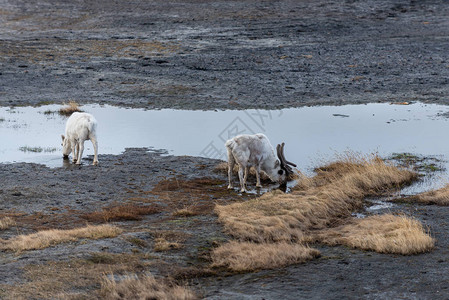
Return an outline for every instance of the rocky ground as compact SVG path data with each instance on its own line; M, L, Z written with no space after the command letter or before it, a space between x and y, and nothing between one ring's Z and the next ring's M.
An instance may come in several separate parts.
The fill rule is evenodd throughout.
M22 1L0 0L0 105L5 106L63 103L72 100L82 103L102 103L129 107L193 109L230 109L294 107L305 105L335 105L374 102L420 101L446 104L449 87L449 3L445 1L276 1L105 1ZM48 293L76 293L91 295L100 287L87 270L116 267L123 259L136 273L149 271L156 275L169 276L189 284L202 297L212 299L398 299L448 299L448 275L449 267L448 210L442 207L399 204L392 210L416 217L426 225L437 241L435 250L430 253L414 256L385 255L336 247L316 247L323 253L320 258L304 264L246 274L235 274L207 269L209 250L229 238L222 231L213 212L214 204L245 200L256 195L241 196L226 190L226 176L212 171L218 161L203 158L166 156L165 152L129 149L120 156L100 155L100 166L68 166L54 169L34 164L0 164L0 217L12 216L18 224L0 233L1 239L51 228L65 229L106 221L91 218L91 213L122 204L155 208L153 212L135 220L112 220L113 224L124 228L125 232L117 238L61 244L50 248L18 254L6 251L0 252L0 298L11 297L12 293L27 298L48 298ZM161 237L179 244L180 248L159 252L155 251L154 239ZM129 256L123 258L98 259L100 253ZM57 287L55 278L62 276L72 285ZM186 208L192 212L186 217L176 213ZM77 279L69 276L86 269Z

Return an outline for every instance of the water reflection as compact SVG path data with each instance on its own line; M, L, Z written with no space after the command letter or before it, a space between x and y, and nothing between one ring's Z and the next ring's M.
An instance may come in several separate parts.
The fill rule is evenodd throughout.
M446 106L417 103L410 105L370 104L333 107L328 106L287 109L276 111L253 110L239 111L194 111L168 110L148 111L141 109L128 109L109 106L90 105L82 106L83 110L93 114L99 122L98 131L100 162L102 154L119 154L129 147L149 147L157 149L167 149L172 155L187 155L226 159L225 154L224 141L235 134L263 132L269 137L273 145L286 142L285 152L287 159L296 163L301 171L310 174L313 168L333 158L335 154L348 150L364 153L378 152L381 156L388 156L394 153L409 152L423 155L442 156L446 161L449 157L449 141L446 137L449 127L447 116L449 110ZM39 107L0 108L0 162L28 162L41 163L51 167L59 167L64 165L61 152L60 137L64 130L66 118L52 113L61 107L56 105ZM58 152L46 153L21 152L20 147L58 148ZM446 171L441 177L435 178L418 189L440 186L448 181ZM88 140L85 144L85 155L93 155L92 146ZM410 187L409 193L416 192Z
M366 199L366 200L369 204L369 205L366 209L366 211L370 212L374 212L375 211L389 209L395 206L393 205L395 204L385 201L388 199Z

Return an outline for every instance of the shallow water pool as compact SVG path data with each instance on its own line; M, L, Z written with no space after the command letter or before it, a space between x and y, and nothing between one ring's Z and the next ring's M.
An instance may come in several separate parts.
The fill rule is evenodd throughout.
M99 161L102 154L118 154L130 147L148 147L158 149L167 149L169 154L199 156L226 160L224 142L230 137L244 133L264 133L269 137L273 145L286 142L285 152L287 159L297 163L300 170L309 174L313 168L334 158L336 154L348 151L367 153L377 153L385 157L394 153L409 152L427 156L435 156L447 160L449 156L449 141L446 137L449 130L448 118L444 114L449 112L449 107L416 103L408 105L372 104L364 105L330 106L295 108L274 111L258 110L232 111L197 111L128 109L110 106L90 105L81 106L83 110L92 114L98 119ZM50 167L58 167L63 165L60 135L64 133L66 118L56 113L61 106L55 105L36 107L0 108L0 162L31 162L44 164ZM441 172L419 188L415 186L406 192L411 193L424 189L438 187L447 182L447 172ZM84 155L93 155L92 144L87 140Z

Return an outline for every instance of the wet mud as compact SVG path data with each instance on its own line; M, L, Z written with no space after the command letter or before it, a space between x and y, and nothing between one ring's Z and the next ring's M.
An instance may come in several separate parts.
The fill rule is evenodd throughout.
M131 3L118 1L72 2L54 0L40 1L19 1L1 0L0 20L2 27L0 34L0 105L34 105L65 102L73 100L83 103L97 103L146 108L209 109L283 108L310 105L336 105L360 103L414 101L446 103L449 83L448 24L449 5L444 1L334 1L184 1L173 3L165 1L135 1Z

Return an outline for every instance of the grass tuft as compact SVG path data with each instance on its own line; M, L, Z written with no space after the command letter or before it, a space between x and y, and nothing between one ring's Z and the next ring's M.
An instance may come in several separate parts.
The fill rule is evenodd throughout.
M172 213L174 214L171 215L181 217L186 217L195 216L199 214L191 207L184 207L186 208L179 209Z
M430 204L444 206L449 206L449 184L447 184L447 185L440 189L426 192L413 196L403 199L399 199L402 200L413 202L418 202L424 204Z
M312 229L323 229L343 218L349 217L354 210L361 208L365 197L385 194L390 188L397 188L412 181L417 178L416 173L387 164L377 157L367 158L349 158L325 166L316 170L317 175L311 178L302 176L297 185L290 194L285 194L279 191L270 192L257 199L225 206L217 205L215 210L228 233L241 240L248 240L256 242L301 241L305 232Z
M79 112L83 111L79 108L78 102L77 104L75 101L69 101L69 102L64 104L65 106L60 109L59 112L60 115L69 116L75 112Z
M182 300L197 299L197 296L189 288L180 286L175 284L166 283L155 279L151 274L139 277L135 276L128 276L118 282L106 276L103 277L101 288L101 294L103 299L108 299L112 300L119 299L153 299L176 300ZM109 277L113 278L113 274Z
M211 257L213 262L211 267L225 267L237 272L248 271L252 271L260 269L270 269L304 262L320 256L319 251L300 244L295 244L283 242L281 243L262 243L258 244L249 242L244 242L232 241L213 250Z
M171 250L180 249L182 246L183 245L177 242L170 242L168 241L164 238L156 238L154 241L154 251L159 252Z
M148 260L152 258L147 254L116 253L100 252L93 252L86 258L74 258L66 260L60 260L56 261L48 260L24 264L22 269L23 280L14 284L0 284L0 299L4 300L27 299L106 299L100 296L100 287L104 274L108 274L113 273L119 276L130 274L140 273L148 271L150 264Z
M161 210L156 206L144 206L132 204L123 204L125 205L112 206L103 208L101 211L97 211L85 214L81 216L83 218L89 221L98 223L116 221L124 221L141 220L142 216L157 213Z
M372 250L381 253L389 253L407 255L416 254L431 251L434 247L434 239L427 234L419 221L403 216L396 216L389 214L384 215L378 215L372 216L362 219L355 219L349 224L325 230L315 236L316 241L322 242L331 245L343 245L364 250Z
M11 227L16 225L16 223L12 218L8 217L5 217L0 219L0 230L5 230Z
M311 241L311 237L316 233L346 222L352 218L351 213L362 207L364 198L368 197L386 195L417 179L417 173L393 165L385 162L377 156L364 156L344 155L337 161L316 169L316 175L312 177L307 177L301 174L296 187L288 194L278 191L269 192L258 198L243 202L226 205L216 205L215 210L221 223L223 223L226 231L240 242L252 242L258 244L248 244L255 248L260 247L257 255L247 254L240 254L246 257L243 261L247 260L245 267L232 267L239 270L246 268L253 270L253 264L260 268L271 268L277 263L282 266L284 262L271 261L270 247L267 254L263 253L266 249L258 245L273 244L277 245L294 243L301 244ZM393 225L385 227L385 231L380 231L382 227L376 227L380 234L404 237L393 241L401 244L396 247L371 247L370 250L382 252L392 251L392 253L419 253L427 251L433 247L433 240L421 230L406 232L409 227L403 226L396 227ZM354 247L365 249L360 243L355 242L359 237L356 233L347 235L346 239L354 238ZM217 265L232 265L233 255L229 254L222 257L230 262L221 262ZM418 243L410 242L414 233L416 238L425 241L425 247ZM260 257L267 257L265 266L261 261ZM325 236L318 241L326 243ZM411 222L417 226L417 221ZM245 253L245 249L240 252Z
M27 235L20 235L7 240L0 240L0 249L20 252L26 250L42 249L62 243L66 242L75 241L85 238L86 239L97 239L115 237L123 231L119 227L108 225L91 226L89 225L85 227L67 230L48 230L40 231L36 233Z

